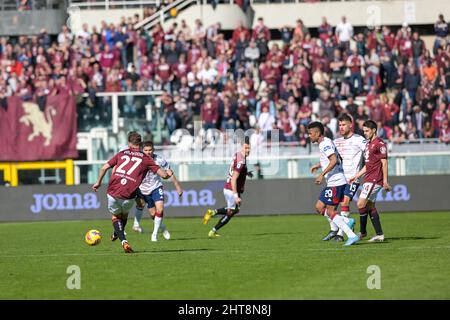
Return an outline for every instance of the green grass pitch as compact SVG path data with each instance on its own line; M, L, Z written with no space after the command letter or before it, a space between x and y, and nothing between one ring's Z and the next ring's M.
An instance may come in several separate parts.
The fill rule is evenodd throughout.
M151 243L149 231L153 224L149 219L143 220L144 234L136 234L127 226L129 242L137 253L125 255L118 241L113 243L108 239L112 226L109 220L21 223L1 223L0 288L0 299L253 299L450 299L450 213L382 213L381 218L387 241L383 243L369 244L366 240L355 246L344 248L341 243L320 241L328 229L328 222L321 216L309 215L265 216L255 217L237 216L221 230L222 238L207 239L208 230L217 222L214 217L206 227L201 222L201 218L166 218L165 222L172 234L172 240L166 241L160 234L158 243ZM68 289L65 284L69 276L66 269L72 265L79 266L81 273L80 289ZM90 247L83 242L84 232L95 228L103 232L103 240L98 246ZM367 282L371 274L366 271L371 264L380 267L381 289L368 289ZM370 221L368 225L369 236L374 234Z

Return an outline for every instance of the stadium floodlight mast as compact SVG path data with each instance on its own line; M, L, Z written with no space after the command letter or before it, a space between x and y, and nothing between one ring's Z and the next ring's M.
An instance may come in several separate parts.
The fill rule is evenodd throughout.
M274 129L269 132L263 132L256 129L249 129L245 131L241 129L229 129L222 131L214 128L205 130L202 121L194 121L193 135L186 129L177 129L172 134L171 140L189 140L189 148L180 147L178 151L180 156L186 164L224 164L228 165L234 154L240 150L243 141L246 136L250 137L250 141L252 150L248 159L249 163L255 164L259 162L260 166L264 168L264 175L269 176L279 174L280 164L280 134L278 129ZM253 140L251 135L258 135L258 139ZM253 143L253 141L258 141L258 143Z

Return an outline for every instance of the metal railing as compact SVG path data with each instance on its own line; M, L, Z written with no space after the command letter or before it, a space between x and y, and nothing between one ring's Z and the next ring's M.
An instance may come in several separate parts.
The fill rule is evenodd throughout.
M117 134L119 131L119 117L120 113L119 110L119 97L132 96L153 96L157 97L161 95L163 91L141 91L143 92L137 91L139 92L100 92L96 93L96 97L106 97L111 99L111 115L112 133ZM89 94L86 93L82 95L84 98L88 98Z
M150 6L155 6L159 7L163 1L159 0L138 0L118 1L114 0L96 1L74 0L68 0L69 7L72 6L82 9L92 10L105 9L107 10L112 9L121 9L138 8L142 8Z
M389 155L389 175L393 176L450 174L450 150L446 151L440 152L393 153ZM248 164L249 170L253 170L253 166L258 162L265 179L274 179L285 178L289 179L304 178L311 178L314 176L309 172L310 167L318 162L320 156L316 153L306 155L262 156L255 157L251 154L248 160ZM178 157L167 159L180 181L196 181L223 180L226 176L227 171L232 157L216 158L206 158L202 160ZM107 160L99 160L95 161L74 161L74 184L88 183L90 184L95 182L99 169ZM270 169L276 167L276 172ZM265 173L270 171L270 175Z
M135 31L143 27L147 30L153 27L159 23L162 24L166 20L166 16L169 16L172 9L176 9L178 11L183 9L191 4L195 2L195 3L200 4L200 0L176 0L170 4L161 8L160 10L156 12L152 15L137 23L134 27Z

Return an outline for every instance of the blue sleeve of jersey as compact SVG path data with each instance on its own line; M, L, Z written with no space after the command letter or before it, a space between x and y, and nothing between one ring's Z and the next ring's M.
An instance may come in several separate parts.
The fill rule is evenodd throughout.
M169 164L165 159L158 155L157 158L158 165L165 170L166 170L170 169L170 165Z
M321 150L323 154L325 154L327 158L331 156L333 154L335 154L335 151L331 145L325 145L322 150Z

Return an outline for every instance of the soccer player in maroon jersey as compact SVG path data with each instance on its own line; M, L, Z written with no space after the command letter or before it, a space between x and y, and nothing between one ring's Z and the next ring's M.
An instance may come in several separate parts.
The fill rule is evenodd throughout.
M365 161L365 165L355 176L350 179L349 183L352 183L363 175L365 175L361 194L357 203L360 215L360 240L367 235L366 227L367 225L367 215L369 214L377 236L372 237L368 242L384 241L384 237L378 212L375 206L375 203L378 192L383 188L387 191L391 191L391 187L388 182L388 171L387 148L383 140L377 136L377 124L372 120L366 120L363 125L363 130L367 143L364 154Z
M134 252L125 237L124 229L127 222L128 214L133 205L137 190L148 170L150 170L166 180L174 174L170 169L166 170L161 169L152 159L140 151L140 145L142 141L141 135L133 131L129 136L128 142L129 148L118 153L104 165L100 170L98 180L91 188L97 192L107 171L111 168L115 167L111 176L107 189L108 205L108 209L112 216L112 221L114 232L111 240L115 241L118 237L126 254Z
M250 153L250 147L249 138L247 135L240 151L235 154L229 170L227 179L223 190L227 205L226 207L218 209L208 209L203 218L203 224L207 224L211 217L218 214L223 216L212 230L208 234L209 239L221 236L216 232L230 221L229 220L236 214L239 213L241 202L241 195L244 191L244 187L247 175L251 178L253 174L247 171L246 159Z

